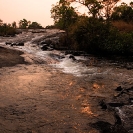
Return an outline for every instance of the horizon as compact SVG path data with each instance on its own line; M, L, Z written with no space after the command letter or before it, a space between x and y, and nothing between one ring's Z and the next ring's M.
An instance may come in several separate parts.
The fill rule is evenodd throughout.
M0 0L0 10L1 8L0 15L0 19L4 21L2 22L8 23L12 23L14 21L18 24L19 21L23 19L25 19L32 22L37 22L43 26L44 27L49 25L53 25L54 23L53 18L52 20L50 11L52 7L52 4L56 4L59 0L50 0L46 2L44 0L40 0L39 2L36 0L10 0L12 1L6 0ZM128 4L132 1L130 0L123 0L120 2L124 2Z

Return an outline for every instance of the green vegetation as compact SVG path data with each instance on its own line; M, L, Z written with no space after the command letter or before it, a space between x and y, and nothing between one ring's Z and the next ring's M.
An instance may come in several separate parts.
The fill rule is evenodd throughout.
M70 25L75 23L77 19L78 15L77 14L74 10L74 8L70 6L70 3L64 0L60 0L58 4L57 2L57 5L53 6L53 8L51 10L51 16L54 20L55 24L55 26L64 30L68 30L67 29Z
M43 28L40 24L36 22L32 22L25 19L21 20L19 22L19 28L22 29L42 29Z
M13 22L11 26L11 24L2 23L4 22L1 20L0 21L0 36L6 36L11 35L9 36L14 36L16 32L15 29L16 28L12 26L15 26Z
M42 29L43 27L39 24L36 22L31 22L33 23L29 24L28 28L31 29Z
M40 24L36 22L32 22L32 23L29 21L28 21L25 19L20 20L18 25L20 26L18 27L17 28L17 24L14 20L14 22L12 22L12 24L3 23L3 22L0 18L0 36L16 36L14 35L18 32L15 30L19 28L20 29L42 29L43 28Z
M133 55L133 5L132 1L129 6L125 3L121 3L121 5L117 6L116 5L118 1L119 0L100 0L102 1L96 0L71 0L71 2L67 2L67 0L60 0L57 4L52 6L51 13L51 17L54 19L55 25L58 28L66 30L66 34L65 38L64 35L61 40L64 45L68 45L69 49L82 50L90 53L101 54L112 54L129 55ZM88 11L88 15L79 15L76 11L70 4L74 2L78 2L83 6L87 7Z

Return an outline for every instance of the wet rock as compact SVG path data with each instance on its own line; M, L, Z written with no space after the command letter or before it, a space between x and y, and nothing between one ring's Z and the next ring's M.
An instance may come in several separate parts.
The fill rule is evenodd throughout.
M11 46L16 46L16 43L11 43Z
M112 126L110 123L102 121L98 121L98 122L91 124L92 127L97 129L100 130L101 133L111 133L110 130L111 132Z
M116 120L115 123L115 125L122 125L122 122L120 117L115 111L114 116Z
M18 43L16 43L16 46L24 46L24 43L22 42Z
M129 103L133 104L133 98L129 98Z
M67 50L69 48L64 46L63 46L59 46L55 49L63 51L61 50Z
M40 46L42 44L46 44L49 45L53 42L49 39L48 40L44 40L40 42Z
M72 55L71 56L70 54L69 59L75 60L74 61L77 59Z
M45 51L49 49L47 45L44 45L40 48L44 51Z
M114 90L118 91L122 91L123 90L121 86L118 87Z
M4 44L8 45L11 45L11 42L7 42Z
M129 130L128 133L133 133L133 130Z
M54 49L47 44L43 44L45 45L41 46L41 48L43 51L52 50Z
M73 51L70 50L69 52L69 50L65 52L66 55L70 54L74 56L79 56L87 54L83 51L75 51L71 50Z
M120 107L124 106L124 103L119 103L111 102L113 103L108 103L109 106L114 107Z
M65 58L65 56L63 55L54 54L50 54L51 57L57 60L59 60Z
M103 100L99 102L99 104L101 107L101 109L107 109L107 105L106 104Z
M13 46L24 46L24 43L22 42L14 42L9 45Z
M126 131L124 127L121 125L116 125L118 124L113 125L108 122L103 121L99 121L95 123L93 123L90 125L94 128L95 128L101 132L99 133L128 133L128 131Z
M125 90L129 91L127 92L132 91L133 91L133 87L131 87Z

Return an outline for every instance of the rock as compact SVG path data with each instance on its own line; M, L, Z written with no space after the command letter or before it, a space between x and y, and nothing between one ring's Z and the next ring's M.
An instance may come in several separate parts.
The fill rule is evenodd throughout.
M109 106L114 107L120 107L124 106L124 103L115 103L111 102L113 103L108 103Z
M24 43L22 42L14 42L9 45L13 46L24 46Z
M133 91L133 87L131 87L125 90L129 91L127 92L132 91Z
M44 51L45 51L49 49L47 45L45 45L40 48Z
M59 60L65 58L65 56L63 55L54 54L50 54L51 57L57 60Z
M40 42L40 46L41 44L45 44L49 45L53 42L49 39L45 40Z
M98 121L98 122L90 124L91 126L92 127L97 129L101 132L99 133L128 133L127 129L126 131L125 128L121 125L116 125L118 124L113 125L108 122L102 121Z
M122 125L122 122L120 117L115 111L114 115L115 119L115 125Z
M83 51L77 51L69 50L65 52L66 55L71 54L75 56L79 56L87 54Z
M11 46L15 46L17 44L15 43L11 43Z
M11 42L7 42L4 44L8 45L11 45Z
M77 59L72 55L71 56L70 54L69 59L75 60L74 61Z
M106 104L103 100L99 102L99 104L101 107L101 109L107 109L107 105Z
M16 43L16 46L24 46L24 43L22 42L18 43Z
M121 86L118 87L114 90L118 91L122 91L123 90Z
M110 130L111 132L112 125L110 123L102 121L98 121L98 122L91 124L92 127L97 129L101 131L101 133L111 133Z
M129 98L129 101L132 105L133 103L133 98Z
M133 133L133 130L129 130L128 133Z
M62 46L58 46L58 48L56 47L57 50L67 50L68 48L69 47Z

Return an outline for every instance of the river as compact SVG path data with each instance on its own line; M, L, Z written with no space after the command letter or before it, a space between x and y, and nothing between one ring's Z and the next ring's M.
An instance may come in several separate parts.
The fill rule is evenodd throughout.
M53 50L49 50L43 51L38 43L47 38L54 39L58 42L58 36L56 35L65 32L60 30L57 29L53 30L45 30L45 32L35 33L31 32L31 31L16 35L16 37L0 37L0 46L2 46L11 49L16 49L24 52L26 54L22 55L29 64L40 64L38 65L31 66L30 70L38 67L38 70L33 71L42 71L44 65L46 68L46 64L52 68L51 72L55 77L54 72L65 73L73 77L71 81L68 86L72 86L74 84L80 88L80 93L76 94L76 90L69 90L68 91L64 90L66 93L70 93L69 91L72 91L76 96L75 97L81 105L81 112L87 115L91 116L90 119L92 118L92 126L100 131L105 133L109 130L111 130L107 132L113 133L112 128L114 131L114 133L119 132L122 128L126 130L125 132L133 133L133 73L133 62L124 62L117 60L108 60L104 58L100 57L95 57L91 55L79 56L74 56L74 60L70 58L70 54L65 55L65 51ZM6 45L5 42L24 42L24 46L14 46ZM21 77L26 84L28 84L26 80L30 80L30 77L39 78L39 76L30 74L29 77ZM86 119L79 117L80 125L82 123L86 124ZM54 81L54 79L51 79L54 84L59 85L55 82L62 82L57 80L57 79L62 80L57 76L58 78ZM96 130L90 130L90 133L96 133ZM70 98L74 96L68 94L70 99L67 101L71 102ZM51 94L50 90L47 89L47 94ZM88 132L86 131L81 131L77 129L77 132ZM9 72L14 71L10 67ZM67 97L63 91L63 97ZM62 76L68 80L67 76ZM20 65L18 70L22 69ZM41 85L43 82L39 80ZM71 108L76 108L73 106L71 105ZM61 130L59 131L63 132L66 130ZM33 82L34 85L37 82ZM72 132L75 130L69 130ZM58 104L63 104L62 102ZM67 106L70 104L68 102ZM73 116L76 118L76 115ZM27 70L29 69L27 66ZM41 75L42 77L45 75ZM102 127L106 127L105 129ZM100 126L99 121L101 124Z

